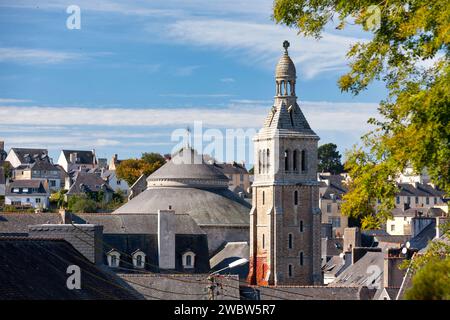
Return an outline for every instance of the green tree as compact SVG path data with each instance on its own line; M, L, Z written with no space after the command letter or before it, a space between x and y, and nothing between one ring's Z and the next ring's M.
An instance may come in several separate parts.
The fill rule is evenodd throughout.
M117 166L116 171L118 178L124 180L131 186L142 174L149 175L158 169L166 163L164 157L157 153L143 153L140 159L128 159L123 161Z
M2 164L4 175L6 179L8 179L12 177L12 173L13 169L11 163L7 161L4 161Z
M344 29L348 23L359 25L374 36L368 41L355 43L348 52L350 71L339 79L338 84L341 89L357 95L364 90L374 81L383 81L389 93L378 108L382 120L368 119L377 128L363 137L363 146L354 148L349 154L345 169L350 173L351 181L342 210L343 214L377 218L381 223L387 217L394 206L394 198L397 191L393 183L394 178L410 164L417 173L427 168L433 182L450 194L450 77L450 34L449 30L450 10L447 0L412 0L406 2L402 0L381 1L315 0L275 0L274 19L278 22L298 29L300 34L319 38L326 25L332 21L337 23L336 29ZM375 212L374 205L379 199L380 203ZM424 61L432 66L425 67Z
M343 166L341 162L341 156L338 150L336 145L332 143L329 143L319 146L318 151L318 172L329 172L333 174L339 174L343 172Z
M65 194L66 194L68 190L67 190L62 189L58 191L51 194L50 197L50 202L54 204L57 208L64 208L67 204L65 198Z
M98 207L97 202L88 197L84 195L80 196L73 196L69 197L68 202L68 208L71 212L78 213L85 213L96 212Z

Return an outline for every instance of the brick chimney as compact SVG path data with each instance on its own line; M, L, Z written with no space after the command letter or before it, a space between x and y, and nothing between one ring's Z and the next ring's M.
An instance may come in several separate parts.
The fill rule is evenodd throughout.
M62 239L68 242L85 257L91 262L98 265L103 264L103 246L102 242L103 238L103 226L88 224L78 224L74 226L70 224L43 224L39 225L33 225L28 227L29 238L58 239Z
M361 236L360 231L358 227L353 227L351 228L345 228L344 231L344 237L343 235L344 243L344 249L343 247L344 252L348 251L352 252L352 248L359 247L361 246Z
M400 287L402 283L406 270L401 270L399 267L402 262L406 259L410 259L414 253L418 250L413 250L407 249L406 254L402 253L402 248L389 248L384 258L384 266L383 275L384 287Z
M69 162L72 164L76 163L77 155L77 153L75 152L71 153L70 152L69 158Z
M174 210L158 210L158 249L159 267L162 269L175 269L175 236L176 218Z
M4 149L4 141L0 141L0 151L3 151Z

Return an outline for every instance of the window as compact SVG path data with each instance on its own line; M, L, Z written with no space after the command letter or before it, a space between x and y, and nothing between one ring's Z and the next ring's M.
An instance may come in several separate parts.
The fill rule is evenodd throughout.
M300 232L303 232L304 230L303 220L301 220L300 223Z
M121 180L117 180L116 184L117 182L117 185L121 185Z
M292 277L293 272L293 268L291 264L289 264L288 267L288 276L291 277Z
M426 204L429 205L429 197L426 197Z
M298 203L298 191L296 191L298 190L294 191L294 205L296 205L297 207Z
M41 199L39 198L35 198L35 202L37 203L41 203Z
M262 203L264 206L265 202L265 193L266 192L262 191Z
M265 234L262 234L262 247L264 250L265 246Z
M240 177L240 181L243 182L244 180L244 176L241 172Z
M145 253L140 250L136 250L132 255L133 266L136 268L138 268L143 269L145 266L145 257L146 257Z
M327 205L327 210L326 208L327 212L327 213L331 213L332 211L332 206L329 202Z
M391 228L391 232L395 231L395 226L396 225L392 224L390 230Z
M19 191L20 193L19 188L13 188L13 192L15 193L19 193Z
M270 165L270 160L269 155L270 157L269 149L266 150L266 156L267 160L266 169L268 173Z
M437 204L437 197L434 197L434 204Z
M293 248L293 236L292 234L288 234L288 248L291 249Z
M300 252L299 255L299 262L300 266L303 266L304 262L304 256L303 252Z
M399 204L400 204L400 198L398 195L396 198L396 203Z
M297 165L298 151L296 150L294 150L293 155L293 171L295 171L296 172L298 168L297 169Z
M284 158L285 166L285 170L286 172L289 171L289 150L285 150L285 155L284 153L285 160Z
M335 228L340 228L341 226L341 221L340 217L329 217L328 222L328 223L332 224L332 227Z
M301 169L302 171L306 171L306 151L304 150L302 150L301 157Z
M52 187L56 187L56 181L54 180L50 180L50 186Z
M193 269L195 265L195 253L191 251L186 251L182 256L182 263L184 268L187 269Z
M415 198L415 203L418 204L419 202L419 198L417 195Z
M407 199L407 204L410 204L411 202L411 197L408 196Z
M27 188L23 188L22 192L23 190L23 193L28 193L29 189Z
M262 162L262 150L259 150L258 165L258 170L259 174L261 174Z
M112 267L119 267L120 261L120 253L113 249L107 253L107 261L109 266Z

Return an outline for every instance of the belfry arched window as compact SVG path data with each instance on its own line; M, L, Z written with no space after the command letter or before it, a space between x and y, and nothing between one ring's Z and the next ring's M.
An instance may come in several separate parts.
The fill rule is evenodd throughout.
M285 150L284 158L285 166L285 170L286 172L289 171L289 150Z
M266 168L267 172L269 172L270 162L270 153L268 148L266 151L266 155L267 163Z
M290 232L290 234L288 234L288 248L291 249L293 248L293 236Z
M306 158L306 150L302 150L301 157L301 169L302 171L306 171L306 167L307 163L306 164L307 159Z
M293 171L297 172L298 170L298 153L300 153L296 150L294 150L293 153Z
M298 204L298 192L296 189L294 192L294 205L297 206Z

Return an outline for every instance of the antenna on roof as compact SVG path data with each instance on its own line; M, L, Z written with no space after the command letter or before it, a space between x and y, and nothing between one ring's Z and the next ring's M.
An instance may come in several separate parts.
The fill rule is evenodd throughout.
M186 144L186 148L188 148L189 150L190 146L190 142L191 136L190 138L191 133L191 130L189 126L187 126L186 131L187 140Z

